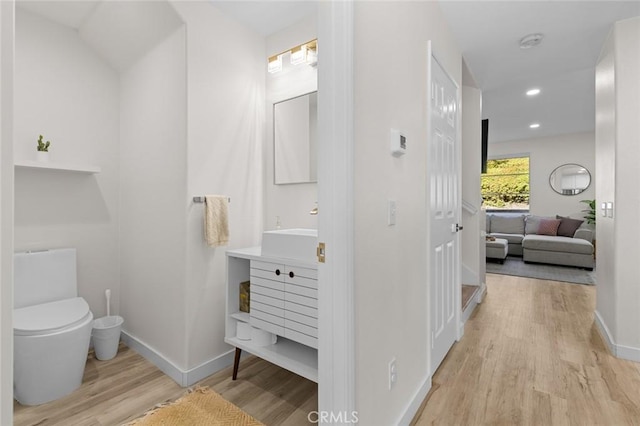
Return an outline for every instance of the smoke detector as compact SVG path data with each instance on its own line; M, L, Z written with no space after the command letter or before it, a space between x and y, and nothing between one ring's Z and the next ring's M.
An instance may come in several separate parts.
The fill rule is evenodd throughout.
M528 49L536 46L540 44L544 36L543 34L539 33L533 33L535 34L530 34L525 36L520 40L519 45L521 49Z

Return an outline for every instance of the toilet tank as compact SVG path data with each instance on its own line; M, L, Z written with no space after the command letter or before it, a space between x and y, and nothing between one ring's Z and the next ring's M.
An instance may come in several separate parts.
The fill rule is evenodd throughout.
M14 308L20 308L60 300L77 297L76 254L76 248L67 248L38 251L14 253Z

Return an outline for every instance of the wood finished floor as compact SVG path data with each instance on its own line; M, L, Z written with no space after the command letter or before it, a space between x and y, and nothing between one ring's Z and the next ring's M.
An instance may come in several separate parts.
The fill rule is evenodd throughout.
M594 325L595 287L489 274L487 278L487 295L466 324L464 338L453 347L434 376L432 388L415 425L640 425L640 364L614 358L608 352ZM185 391L135 352L122 346L117 359L104 362L89 358L82 388L62 400L36 407L25 407L15 404L15 425L119 425L141 415L156 404L179 398ZM317 409L317 384L254 357L242 361L238 381L231 381L231 368L226 369L200 382L220 393L227 399L268 425L307 425L307 413Z
M432 386L421 415L413 424L421 425L640 425L640 364L615 358L609 353L594 324L595 287L502 275L487 274L487 296L466 323L464 337L451 350L433 377Z
M120 425L141 416L157 404L174 400L185 394L186 390L178 385L149 362L122 344L117 357L109 361L98 361L90 354L81 388L70 395L57 401L33 407L22 406L14 401L14 426L34 425L87 426L109 426ZM308 413L317 409L317 384L255 357L251 357L241 361L237 381L231 381L231 366L201 381L198 385L210 387L231 402L267 425L285 425L294 426L310 424L307 420Z

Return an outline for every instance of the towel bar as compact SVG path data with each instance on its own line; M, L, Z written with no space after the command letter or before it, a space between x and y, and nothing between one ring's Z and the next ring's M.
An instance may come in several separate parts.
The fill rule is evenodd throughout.
M194 196L193 198L193 202L196 203L204 203L206 202L206 198L203 196ZM228 199L228 202L231 202L230 196Z

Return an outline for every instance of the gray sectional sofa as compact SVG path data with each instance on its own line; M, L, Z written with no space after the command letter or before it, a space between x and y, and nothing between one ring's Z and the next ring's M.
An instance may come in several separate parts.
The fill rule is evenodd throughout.
M581 220L557 216L554 218L520 214L487 213L486 233L490 236L507 240L509 255L522 256L525 262L535 262L580 267L592 270L594 266L594 252L593 241L594 231L586 226Z

